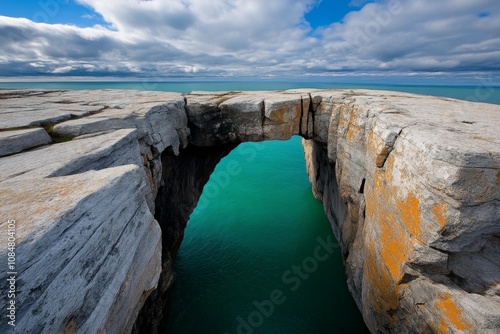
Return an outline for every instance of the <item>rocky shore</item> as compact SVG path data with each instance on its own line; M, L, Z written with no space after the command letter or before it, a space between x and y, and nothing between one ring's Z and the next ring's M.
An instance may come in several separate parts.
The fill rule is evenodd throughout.
M172 261L182 240L184 228L204 186L218 161L241 142L287 139L294 135L302 135L307 166L315 197L322 202L343 252L348 286L372 333L500 333L500 106L394 92L359 90L303 90L271 92L193 92L189 94L158 92L103 90L79 91L0 90L0 233L6 237L0 252L0 291L7 291L0 298L5 311L0 332L29 333L156 333L165 311L164 305L173 280Z

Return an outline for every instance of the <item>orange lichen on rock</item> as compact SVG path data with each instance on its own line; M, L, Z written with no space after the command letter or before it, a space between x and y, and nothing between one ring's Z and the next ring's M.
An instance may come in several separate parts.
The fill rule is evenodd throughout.
M361 132L361 130L358 125L359 119L358 115L357 115L355 110L352 110L350 114L350 118L347 133L347 140L349 141L353 141Z
M287 107L283 106L278 109L274 110L270 113L269 118L270 119L278 123L284 123L285 121L285 116L288 111L289 111Z
M438 224L439 224L441 230L445 227L447 219L447 203L443 202L434 206L433 205L432 211Z
M422 235L422 231L420 215L420 201L415 197L413 193L409 193L406 199L397 199L396 202L397 212L402 221L407 228L410 233L418 239L420 239Z
M452 296L448 293L445 293L440 296L438 296L438 300L433 304L441 311L442 318L441 316L439 327L438 326L439 333L449 333L450 326L453 329L467 331L471 329L471 325L463 319L462 313L453 300Z
M369 246L368 262L366 262L364 270L365 276L369 283L369 298L373 308L377 314L381 315L385 314L387 310L391 309L393 310L397 309L398 303L398 294L397 290L398 286L395 284L388 271L378 259L377 261L377 251L372 241Z
M349 106L344 104L338 108L339 118L339 122L338 127L339 129L343 129L345 126L345 120L344 118L347 111L348 113L349 107Z
M398 283L401 281L403 274L402 268L408 257L409 250L409 237L401 227L392 220L381 218L379 221L381 233L381 243L380 252L383 262L388 269L394 282Z
M365 278L369 287L371 303L374 310L379 315L390 314L389 310L396 310L398 306L399 291L401 287L401 282L404 275L404 266L410 255L414 241L411 235L400 222L405 219L401 214L412 216L410 223L414 225L418 224L414 217L418 210L418 200L411 196L405 201L396 200L397 187L393 183L393 173L395 157L391 156L387 161L386 172L380 171L375 174L373 187L366 192L366 220L371 222L370 226L373 230L374 238L379 241L375 244L371 242L369 248L369 257L365 263ZM411 203L407 207L403 206L407 202ZM405 209L398 209L399 204ZM389 322L394 320L387 318Z
M383 167L390 152L388 150L384 141L371 129L367 137L367 141L368 151L375 153L375 165L379 168Z

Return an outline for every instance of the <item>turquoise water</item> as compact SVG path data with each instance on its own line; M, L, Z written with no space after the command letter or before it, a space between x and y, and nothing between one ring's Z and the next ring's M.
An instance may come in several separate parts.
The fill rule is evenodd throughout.
M363 321L347 289L341 256L321 204L313 198L306 173L300 137L295 137L288 141L272 141L264 143L243 143L219 163L204 191L197 208L192 215L175 264L176 280L171 294L167 324L164 333L334 333L365 333Z
M359 313L346 287L344 271L339 249L332 246L332 233L320 203L313 198L306 173L300 138L294 137L289 141L242 144L221 161L205 188L199 204L191 217L175 263L176 280L169 301L168 318L163 333L221 333L265 333L282 334L362 333L366 331ZM402 91L500 104L500 87L492 87L483 82L471 87L430 86L346 85L321 83L221 82L191 82L169 83L143 82L59 82L55 83L0 83L0 88L91 89L112 88L188 92L194 90L278 90L296 88L364 88Z
M322 83L312 82L270 82L266 81L254 82L237 81L233 82L160 82L150 79L146 79L138 82L109 82L105 81L97 82L0 82L0 88L29 88L52 89L125 89L148 90L180 92L188 92L198 90L214 91L235 90L279 90L299 88L344 89L352 89L361 88L381 90L389 90L448 97L481 102L500 104L500 87L491 86L489 79L482 80L478 80L476 85L470 86L434 86L410 85L357 84Z

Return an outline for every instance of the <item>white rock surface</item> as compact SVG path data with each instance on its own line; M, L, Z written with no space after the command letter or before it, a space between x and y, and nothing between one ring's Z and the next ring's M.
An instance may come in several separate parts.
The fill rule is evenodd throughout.
M30 129L10 131L4 131L0 132L0 157L17 153L21 152L28 149L47 144L51 143L52 141L51 137L48 134L43 128L33 128L35 129Z
M99 92L94 95L103 95L99 102L103 107L100 113L86 117L57 124L52 131L55 136L79 136L104 131L128 128L137 128L140 142L155 148L159 153L169 147L178 155L179 149L187 146L187 137L189 133L187 126L187 119L184 109L184 99L181 94L171 93L156 93L123 95L123 91L105 91L105 93ZM106 101L114 96L118 101Z
M16 220L17 287L16 302L17 311L16 320L15 333L56 333L67 332L90 333L104 332L117 333L126 331L139 310L139 302L156 286L161 266L161 234L144 198L142 189L147 187L139 167L131 165L92 171L76 175L50 178L41 178L6 181L0 182L0 216ZM1 273L1 290L6 291L6 271ZM3 235L7 235L7 221L1 221L0 230ZM3 263L7 262L5 248L0 254ZM7 333L8 325L2 321L1 331ZM2 294L2 305L6 305L7 294ZM150 247L140 247L146 243Z
M7 180L41 178L75 174L91 170L97 170L115 166L130 164L142 165L136 130L124 129L89 137L81 137L69 142L55 144L44 148L2 158L0 166L0 182Z

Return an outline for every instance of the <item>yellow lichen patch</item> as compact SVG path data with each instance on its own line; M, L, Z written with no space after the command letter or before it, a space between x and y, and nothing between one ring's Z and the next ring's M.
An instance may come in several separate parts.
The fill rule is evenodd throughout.
M407 259L409 250L409 239L407 235L405 235L404 230L396 223L392 220L386 219L391 217L381 217L379 224L381 231L381 246L380 251L384 264L388 269L394 282L398 283L403 276L402 267Z
M342 104L339 108L339 128L345 128L346 126L346 121L348 124L348 120L352 111L352 106L351 106L347 104Z
M353 111L352 110L350 117L350 119L347 134L347 140L349 141L353 141L353 139L358 138L358 137L361 132L361 130L358 125L359 119L358 115Z
M420 210L419 206L420 204L419 200L415 197L413 193L409 193L405 200L398 199L396 202L397 212L403 223L407 228L410 233L414 236L419 239L421 238L422 232L420 214Z
M435 218L439 225L441 230L445 227L447 219L447 204L444 202L441 203L436 205L432 207L432 211L433 213Z
M448 333L450 328L453 329L466 331L471 329L471 325L463 319L462 313L453 300L452 296L448 293L445 293L440 296L438 296L437 300L433 305L441 311L441 316L440 323L438 329L438 333Z
M377 257L375 248L373 242L370 243L368 258L365 264L364 270L366 279L369 283L369 294L371 303L373 308L377 314L382 315L387 314L387 311L391 309L393 310L397 309L398 301L398 288L392 279L384 265Z
M380 244L379 249L382 262L389 271L393 282L397 283L400 279L402 275L401 266L407 258L408 246L408 240L405 240L405 234L401 227L396 223L395 211L391 204L394 198L393 196L396 190L392 184L392 175L394 164L394 158L391 157L388 161L387 168L385 173L380 172L375 175L373 190L367 192L366 201L367 210L366 211L368 219L377 225L380 235Z
M393 184L393 177L395 157L390 155L386 165L386 171L380 170L375 173L373 186L368 188L366 194L366 221L370 222L369 228L373 228L373 237L378 243L371 242L369 251L370 253L364 267L366 283L369 288L371 303L376 313L381 316L390 314L389 310L396 310L398 306L399 291L401 287L400 283L404 274L403 269L410 255L414 241L404 226L400 223L402 219L397 208L397 200L395 195L399 188ZM402 211L415 210L415 200L410 198L410 208ZM394 321L389 317L388 322Z
M286 107L281 107L277 109L272 111L269 116L269 120L270 119L278 123L284 123L285 121L285 117L286 113L290 110Z
M389 155L389 152L384 141L377 135L371 130L368 135L367 142L368 151L375 156L375 165L379 168L383 167L386 160Z

